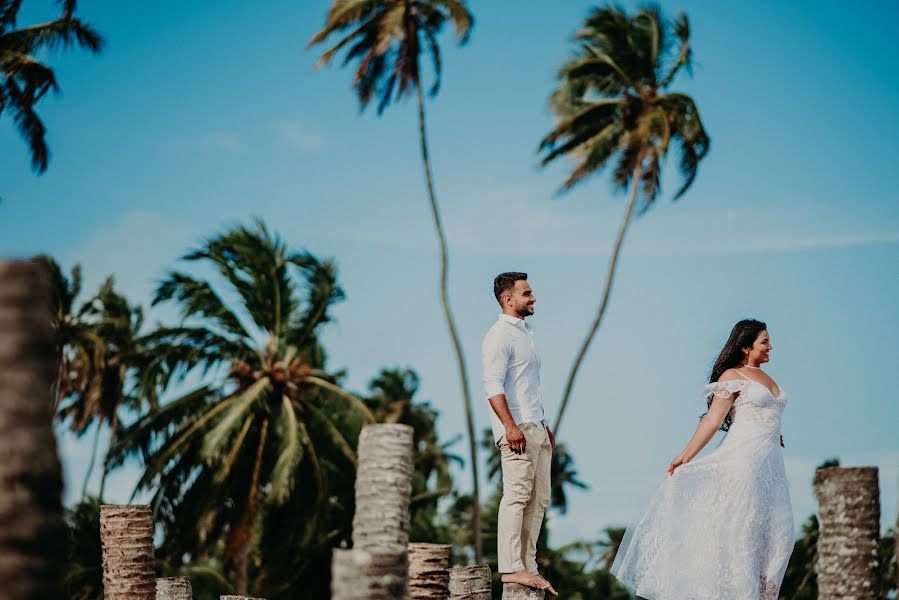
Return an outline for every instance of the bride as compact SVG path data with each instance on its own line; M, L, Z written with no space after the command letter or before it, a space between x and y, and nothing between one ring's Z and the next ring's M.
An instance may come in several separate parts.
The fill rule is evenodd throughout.
M668 465L668 475L659 487L642 519L627 530L610 571L638 596L650 600L776 600L794 543L792 511L781 449L780 424L787 396L762 369L772 348L765 324L754 319L737 322L715 363L706 392L708 409L688 444ZM693 460L720 428L727 432L718 446L706 456Z

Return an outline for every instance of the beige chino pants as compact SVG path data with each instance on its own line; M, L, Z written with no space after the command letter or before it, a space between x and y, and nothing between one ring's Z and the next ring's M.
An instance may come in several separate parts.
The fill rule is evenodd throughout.
M521 571L538 572L536 560L536 546L544 515L550 499L550 483L552 448L546 429L540 424L524 423L519 426L526 439L526 451L521 455L511 451L504 436L499 441L503 482L503 495L499 506L497 538L498 542L498 572L505 573Z

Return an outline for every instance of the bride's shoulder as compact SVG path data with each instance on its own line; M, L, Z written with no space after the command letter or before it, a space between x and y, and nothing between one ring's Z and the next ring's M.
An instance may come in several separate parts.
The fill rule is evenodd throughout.
M719 377L717 381L722 382L738 380L745 379L736 369L728 369Z

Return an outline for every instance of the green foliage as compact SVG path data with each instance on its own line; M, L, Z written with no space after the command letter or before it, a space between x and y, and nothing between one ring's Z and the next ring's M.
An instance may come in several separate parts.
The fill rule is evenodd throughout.
M73 46L85 48L98 54L103 46L103 38L90 26L74 17L75 0L64 0L59 3L63 5L62 15L54 21L17 28L17 17L23 0L0 0L0 118L5 112L10 116L20 134L29 146L32 170L43 173L48 165L49 153L45 139L46 127L35 111L37 103L50 91L59 91L54 70L38 58L45 56L47 52L59 48L67 49Z
M211 282L185 272L173 271L158 286L153 303L174 302L183 317L178 326L160 327L140 340L146 350L135 377L140 391L154 397L181 384L193 372L203 383L141 416L118 437L113 451L118 461L137 455L145 466L136 491L149 490L165 538L158 554L176 568L182 564L206 564L212 557L221 561L222 570L240 591L252 585L256 590L272 581L266 556L271 550L270 537L287 542L297 549L330 539L332 522L325 514L331 510L335 484L355 463L355 441L362 424L374 419L364 403L338 386L339 374L325 372L325 353L318 339L321 328L331 320L330 308L344 296L337 282L335 265L305 252L292 252L260 222L251 227L238 226L214 236L183 257L186 262L206 264L219 278Z
M700 162L708 152L709 142L694 100L685 94L666 91L679 71L692 68L688 18L683 12L670 24L657 6L650 6L630 15L616 7L595 8L574 35L575 55L560 68L558 89L551 96L550 107L557 117L555 128L539 143L544 165L564 155L574 158L576 165L561 188L566 190L613 163L613 180L622 189L634 184L641 187L643 201L641 211L647 210L659 195L662 166L672 143L680 148L679 166L684 180L674 199L683 195L692 184ZM631 181L635 173L639 181Z
M337 53L344 51L344 64L356 61L358 65L353 84L362 107L365 108L374 97L378 97L378 112L382 113L394 98L401 98L415 89L420 83L421 76L419 59L423 51L431 55L435 81L429 90L433 96L439 89L442 64L437 36L448 21L453 24L458 41L464 45L470 35L473 19L463 0L408 0L404 2L389 0L335 0L329 10L324 28L313 36L309 43L310 47L324 42L334 34L341 38L323 53L318 62L318 66L328 64Z
M119 414L122 409L140 409L140 398L130 393L127 375L144 354L138 336L143 322L143 311L115 290L113 277L107 278L94 295L79 304L81 288L81 268L76 264L68 278L56 260L48 256L42 256L37 259L45 266L53 296L51 305L56 338L57 372L53 387L54 400L58 419L67 424L76 435L81 436L95 423L96 429L93 452L82 492L84 497L97 455L97 441L102 425L107 425L114 434L119 422ZM99 494L102 498L110 456L107 451Z
M68 530L67 569L64 583L68 600L103 600L102 553L100 537L100 499L95 497L88 497L66 511L66 522Z

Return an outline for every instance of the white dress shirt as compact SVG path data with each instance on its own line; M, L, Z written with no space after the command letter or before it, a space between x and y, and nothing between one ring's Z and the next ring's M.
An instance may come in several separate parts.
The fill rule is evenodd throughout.
M517 425L528 422L546 425L540 383L540 359L535 346L533 331L524 320L501 313L497 321L486 334L482 346L483 385L486 399L504 393L512 417ZM494 438L497 443L505 433L505 428L491 407L489 411Z

